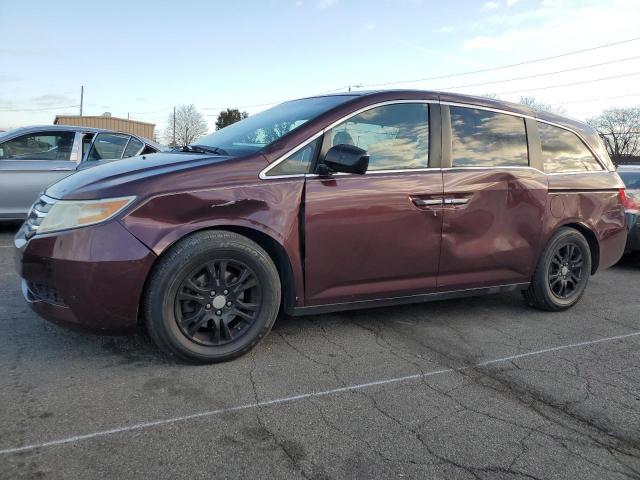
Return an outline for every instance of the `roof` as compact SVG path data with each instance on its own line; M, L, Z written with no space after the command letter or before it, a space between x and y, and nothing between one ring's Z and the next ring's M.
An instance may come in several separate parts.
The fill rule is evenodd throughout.
M363 91L341 92L317 96L351 96L355 98L374 97L404 96L413 98L438 99L444 102L471 104L510 112L531 117L565 126L583 131L592 129L589 125L584 122L549 112L534 109L528 106L517 103L483 97L450 92L426 90L408 89L395 89L391 90L375 90Z
M104 116L100 115L96 116L76 115L56 115L54 120L54 124L57 124L60 118L71 119L100 119L104 120L125 121L125 122L141 124L155 127L155 124L141 121L112 116Z
M43 130L50 131L77 131L79 130L87 132L94 132L94 133L106 131L105 129L68 125L34 125L28 126L15 128L2 133L13 133L17 132L24 133L28 133L34 131L39 131Z

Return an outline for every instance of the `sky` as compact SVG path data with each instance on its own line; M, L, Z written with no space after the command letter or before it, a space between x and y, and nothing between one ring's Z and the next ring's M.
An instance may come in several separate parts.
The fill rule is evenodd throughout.
M504 100L517 101L524 95L564 109L566 115L584 120L609 107L640 106L640 0L463 0L344 0L128 1L114 0L99 2L0 0L0 129L33 124L51 124L56 114L78 114L81 84L85 86L84 115L99 115L107 111L115 116L152 122L162 135L173 106L193 103L205 116L212 131L219 110L236 106L252 114L284 100L348 89L413 88L442 90L481 95L490 94ZM458 75L587 49L591 50L554 59L476 73Z

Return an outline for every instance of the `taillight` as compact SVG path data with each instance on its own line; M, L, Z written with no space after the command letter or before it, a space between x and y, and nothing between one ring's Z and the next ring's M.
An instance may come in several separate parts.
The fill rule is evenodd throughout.
M625 205L625 203L627 200L625 190L624 188L620 188L618 192L618 196L621 203L621 204Z

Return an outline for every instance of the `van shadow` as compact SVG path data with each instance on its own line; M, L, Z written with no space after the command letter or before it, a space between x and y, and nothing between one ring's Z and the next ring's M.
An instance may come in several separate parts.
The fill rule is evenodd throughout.
M384 335L384 331L397 333L411 331L421 336L414 328L446 324L453 328L462 327L470 322L469 310L491 312L491 316L501 318L518 316L524 312L533 313L517 293L501 294L469 298L462 302L454 300L447 300L390 307L371 308L328 314L298 317L280 316L275 322L272 334L267 336L259 347L258 354L263 355L272 350L287 349L282 336L314 342L319 341L318 332L338 328L341 335L358 335L363 328L375 330ZM48 357L58 357L63 350L72 349L86 358L94 355L98 368L124 367L137 368L165 366L187 366L195 364L161 352L143 329L130 336L100 336L71 331L54 325L46 324L46 331L33 340L42 344L39 348L42 354L48 351Z

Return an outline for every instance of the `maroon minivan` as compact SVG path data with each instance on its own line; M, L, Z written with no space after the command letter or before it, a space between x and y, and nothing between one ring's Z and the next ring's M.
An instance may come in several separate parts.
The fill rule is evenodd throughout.
M520 290L528 303L538 308L557 311L571 307L582 297L590 275L617 262L625 247L624 187L594 129L580 122L498 101L446 93L417 91L377 91L320 96L287 102L206 136L180 152L145 155L81 171L49 187L32 208L15 241L24 297L38 314L54 323L105 333L126 333L144 324L159 347L182 358L205 362L226 360L247 352L269 332L279 312L300 315Z

